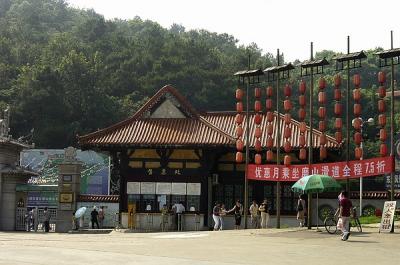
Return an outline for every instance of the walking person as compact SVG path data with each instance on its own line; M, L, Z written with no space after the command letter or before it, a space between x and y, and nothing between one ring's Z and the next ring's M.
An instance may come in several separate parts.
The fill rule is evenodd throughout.
M259 209L261 216L261 228L266 228L268 227L269 217L269 209L270 211L269 205L267 199L264 199L263 203L260 205Z
M91 217L92 229L94 229L94 225L95 223L98 230L99 228L98 217L98 213L96 209L96 206L94 206L92 211L91 213Z
M214 231L215 231L219 230L220 226L220 224L221 218L220 220L221 207L219 203L217 203L219 202L215 203L215 205L213 209L213 213L212 217L213 215L214 225Z
M250 214L251 216L251 220L252 228L256 229L259 228L258 219L258 209L259 207L255 200L253 200L253 202L249 209Z
M185 208L182 201L180 201L180 202L173 205L172 208L172 209L175 214L175 220L176 230L180 231L181 230L183 229L182 222L182 215L185 210Z
M347 241L349 237L350 233L349 229L350 215L352 206L352 202L348 199L348 193L349 192L346 191L342 192L342 198L340 199L339 206L340 204L339 216L342 220L343 228L342 233L343 231L343 235L341 239L344 241Z
M226 216L227 212L227 211L224 204L221 204L220 213L219 220L220 218L220 226L219 230L221 231L223 230L224 222L224 217Z
M32 211L32 216L33 226L34 232L37 232L38 228L38 207L34 207Z
M241 218L243 214L243 207L239 200L237 200L234 206L231 210L227 211L227 213L233 212L234 213L235 225L235 230L240 229L241 223Z
M26 231L29 232L31 231L32 227L32 209L31 211L28 207L25 215L25 219Z
M77 230L78 230L78 227L76 221L75 214L75 210L72 214L72 220L71 218L72 224L72 231Z
M299 221L299 225L300 227L304 227L305 223L305 219L306 205L305 200L304 200L302 195L300 193L297 203L297 220Z
M98 213L98 219L100 227L101 228L103 228L103 224L105 217L105 213L104 206L101 206Z
M45 232L49 232L50 228L49 221L50 223L50 217L51 217L47 207L45 207L44 210L43 214L44 218L44 228Z

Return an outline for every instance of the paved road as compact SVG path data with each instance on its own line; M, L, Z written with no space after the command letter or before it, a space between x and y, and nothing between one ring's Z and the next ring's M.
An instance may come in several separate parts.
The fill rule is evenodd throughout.
M363 234L353 233L348 242L342 242L338 235L333 236L323 232L293 229L252 230L211 232L154 233L129 233L113 232L109 234L78 234L8 233L0 232L0 263L9 265L18 264L88 264L99 265L106 264L175 265L188 264L192 265L265 264L327 264L352 264L396 264L400 258L399 246L400 240L400 234L378 234L376 229L369 229Z

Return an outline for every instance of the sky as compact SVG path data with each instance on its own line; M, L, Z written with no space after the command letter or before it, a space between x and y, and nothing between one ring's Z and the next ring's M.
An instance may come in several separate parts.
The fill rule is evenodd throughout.
M350 51L354 52L379 47L390 49L390 30L394 31L394 48L400 47L400 20L399 16L400 0L328 0L221 0L203 0L199 1L183 0L66 0L74 7L93 9L107 19L119 18L124 19L131 19L137 16L157 22L163 27L168 28L174 23L184 26L186 30L195 29L205 29L212 32L227 33L239 40L239 44L247 45L254 42L265 52L276 54L278 47L284 55L285 61L302 60L310 59L310 43L314 42L314 51L329 50L340 52L347 52L347 36L350 35Z

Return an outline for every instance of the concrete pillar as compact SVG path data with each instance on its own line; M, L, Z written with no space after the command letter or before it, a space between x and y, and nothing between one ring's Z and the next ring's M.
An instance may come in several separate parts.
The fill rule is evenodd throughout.
M0 197L0 230L5 231L14 231L16 226L16 211L17 203L16 192L16 188L17 184L25 184L30 177L26 175L10 174L4 173L0 175L1 182Z
M77 200L80 194L80 181L82 168L82 164L76 160L76 150L70 146L69 148L65 149L65 155L64 162L59 165L58 189L59 195L57 215L56 224L56 232L67 232L71 230L72 226L72 215L77 209Z

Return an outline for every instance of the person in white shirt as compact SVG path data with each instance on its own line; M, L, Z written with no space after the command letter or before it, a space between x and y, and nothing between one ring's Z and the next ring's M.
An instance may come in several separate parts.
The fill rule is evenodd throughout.
M175 214L175 218L176 230L182 230L182 214L185 210L185 208L182 201L179 201L181 202L175 204L172 206L172 210L173 210Z
M249 210L251 217L251 223L253 228L255 229L259 228L258 221L258 210L259 206L257 204L255 200L253 200L253 202L249 209Z

